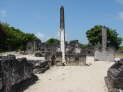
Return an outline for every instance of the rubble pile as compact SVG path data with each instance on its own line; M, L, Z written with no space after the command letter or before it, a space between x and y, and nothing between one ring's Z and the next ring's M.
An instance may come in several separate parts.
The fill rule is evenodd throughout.
M123 91L123 59L117 62L109 68L108 72L107 73L107 77L105 77L105 79L108 89L109 92L119 92Z
M28 62L26 58L22 58L16 59L17 58L13 55L9 55L7 56L0 56L0 89L3 89L4 87L4 92L12 92L10 91L12 87L12 86L21 82L29 78L31 78L31 77L33 74L33 66L32 64Z
M39 57L43 57L42 53L38 52L34 54L36 55L34 56Z
M33 64L33 72L36 73L43 73L50 68L50 66L49 61L45 61L37 60L36 61L32 60L33 61L29 61Z

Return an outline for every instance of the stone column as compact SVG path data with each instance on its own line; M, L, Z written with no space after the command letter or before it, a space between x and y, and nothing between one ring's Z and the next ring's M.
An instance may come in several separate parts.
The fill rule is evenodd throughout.
M102 27L102 51L106 51L107 45L107 29L104 27Z
M61 45L62 59L62 64L65 65L66 64L65 53L65 29L64 16L64 8L65 7L61 6L60 11L60 36L61 44L59 45Z

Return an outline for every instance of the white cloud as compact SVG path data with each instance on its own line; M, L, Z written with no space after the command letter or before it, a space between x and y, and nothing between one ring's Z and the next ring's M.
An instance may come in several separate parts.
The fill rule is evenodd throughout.
M35 37L36 35L40 40L44 42L51 38L55 38L58 39L58 34L54 35L46 35L40 32L36 32L38 33L35 33Z
M7 15L7 11L5 10L0 10L0 17L6 17Z
M43 41L46 41L48 37L40 32L37 32L35 35L40 39Z
M123 20L123 12L120 12L118 15L121 20Z
M45 37L44 34L43 34L39 32L38 31L35 35L40 38L44 38Z

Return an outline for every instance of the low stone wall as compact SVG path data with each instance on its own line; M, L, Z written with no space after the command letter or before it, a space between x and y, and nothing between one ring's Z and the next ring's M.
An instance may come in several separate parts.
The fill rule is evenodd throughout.
M86 56L84 55L76 55L74 54L72 55L73 54L69 55L65 58L68 58L66 59L67 61L67 65L85 65L86 61Z
M94 56L96 61L114 61L115 53L113 49L108 49L105 51L99 50L101 49L96 49L95 52Z

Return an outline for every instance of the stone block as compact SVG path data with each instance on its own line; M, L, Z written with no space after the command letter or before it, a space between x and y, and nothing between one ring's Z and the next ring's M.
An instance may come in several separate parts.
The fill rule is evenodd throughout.
M4 86L4 92L12 92L10 91L12 86L17 84L31 77L33 73L33 65L26 60L28 59L24 58L16 59L17 58L13 55L7 55L9 56L4 56L0 57L1 58L0 61L0 74L1 72L0 80L0 88L1 90Z
M121 92L122 92L123 91L123 64L123 60L119 60L121 61L117 62L110 67L107 73L106 82L107 86L109 90L109 92L120 92L119 90L122 90Z

